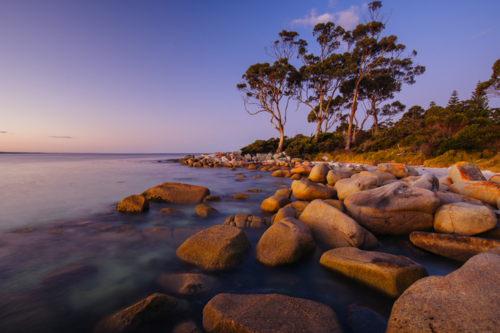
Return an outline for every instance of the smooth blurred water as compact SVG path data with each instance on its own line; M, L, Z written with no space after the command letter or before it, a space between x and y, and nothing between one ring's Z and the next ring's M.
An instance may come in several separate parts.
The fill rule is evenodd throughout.
M175 251L179 245L196 232L221 223L230 215L241 213L263 216L260 207L262 200L274 194L277 189L291 185L291 179L271 177L271 172L244 170L230 171L226 168L191 168L175 163L156 162L183 155L134 155L36 154L0 155L0 210L1 214L0 253L0 332L90 332L100 320L156 292L164 292L154 280L163 273L201 272L194 267L183 263L175 257ZM201 326L203 306L218 292L248 293L278 293L320 301L332 307L337 313L345 331L349 332L346 322L348 305L355 303L369 303L388 316L394 301L373 290L320 267L319 260L323 252L320 248L311 256L293 265L271 268L260 264L256 259L253 251L264 230L248 228L244 230L251 242L252 250L238 269L228 272L209 274L219 279L220 287L206 296L193 298L178 296L184 309L181 315L167 322L157 330L168 333L177 322L187 319L193 320ZM200 219L195 214L195 206L180 206L152 203L149 213L127 214L114 211L116 204L124 197L141 192L153 186L167 181L172 181L204 186L210 189L211 194L221 196L222 201L209 204L221 212L214 218ZM413 247L407 238L379 238L380 245L377 251L405 255L424 265L431 275L444 275L459 267L458 263L421 251ZM79 266L78 274L70 275L63 279L49 279L51 272L57 269ZM262 193L246 193L252 198L242 201L231 199L232 195L252 188L262 189ZM184 216L174 217L158 214L158 209L172 207L182 211ZM164 227L167 233L150 233L151 228ZM237 172L248 176L242 181L235 181ZM259 173L263 178L251 178Z

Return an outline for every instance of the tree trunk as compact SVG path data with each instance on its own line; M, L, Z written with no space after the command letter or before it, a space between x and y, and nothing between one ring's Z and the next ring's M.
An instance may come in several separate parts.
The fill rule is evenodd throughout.
M378 135L379 135L379 127L378 120L376 112L375 102L376 101L372 100L372 113L374 120L375 134Z
M315 137L315 142L317 146L319 142L319 136L321 129L321 123L318 118L317 121L317 125Z
M279 153L283 151L284 141L284 129L282 125L280 124L279 128L280 136L279 146L278 147L276 153Z
M358 87L359 83L357 84L356 85L355 90L353 98L353 102L351 112L349 119L349 124L347 136L346 145L345 149L348 150L350 150L351 140L352 132L352 128L354 116L357 108L356 105L357 95Z

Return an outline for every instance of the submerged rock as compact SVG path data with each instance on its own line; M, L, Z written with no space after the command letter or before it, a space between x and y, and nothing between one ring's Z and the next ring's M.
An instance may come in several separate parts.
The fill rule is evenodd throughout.
M374 247L378 244L377 239L368 231L362 227L354 220L345 214L321 200L318 199L311 202L300 215L299 220L310 228L314 238L319 246L325 249L330 249L340 247L356 247L366 249Z
M388 322L386 318L377 312L370 308L359 304L352 304L348 307L347 324L351 329L353 333L385 333L386 331Z
M252 295L230 294L218 294L205 307L203 311L203 328L210 333L222 332L229 333L274 332L301 333L305 332L314 333L341 333L342 329L335 312L328 306L318 302L276 294L256 294Z
M474 181L486 181L484 176L478 167L473 164L468 163L464 162L459 162L451 167L448 176L454 184L456 183Z
M156 281L161 288L166 292L175 294L192 296L205 294L211 291L217 284L217 279L203 274L182 273L184 274L164 274L157 278Z
M274 195L264 200L261 205L261 210L267 212L275 213L276 212L281 208L291 203L290 199L282 195Z
M340 248L331 250L324 253L319 261L321 265L374 288L391 297L397 298L410 286L416 281L424 277L428 276L426 269L421 265L404 256L400 256L384 253L359 250L360 249L352 248Z
M221 201L221 198L219 196L211 195L207 195L203 200L204 203L209 202Z
M469 236L478 234L494 228L497 224L497 218L494 212L483 205L478 205L467 203L455 203L441 206L436 212L434 219L434 228L437 232Z
M177 249L176 254L180 259L208 271L228 270L239 266L252 246L244 232L235 227L227 225L216 225L200 232L190 237Z
M126 212L141 212L149 210L149 203L147 199L143 196L137 195L131 195L121 200L119 204L117 205L116 210Z
M293 194L296 199L309 201L317 199L334 199L336 196L336 190L311 182L306 179L302 179L293 181L291 188L292 188Z
M200 204L206 196L211 194L210 193L209 189L199 186L177 183L163 183L147 190L141 194L149 200L181 204Z
M173 215L183 215L183 212L180 211L172 208L163 208L158 211L158 214Z
M458 261L466 261L472 257L484 251L497 246L500 246L500 241L475 237L454 235L423 232L412 232L410 235L410 240L415 246L436 254Z
M408 235L411 231L430 230L433 226L433 215L438 207L440 202L436 194L426 189L416 188L402 182L398 182L374 189L355 193L349 196L344 202L349 213L357 222L375 234L390 235Z
M98 270L96 266L89 264L72 264L57 268L42 278L41 285L46 288L61 288L66 287L71 284L84 280L86 280L92 277L97 274Z
M500 256L493 254L479 254L468 261L459 269L445 276L431 276L418 281L407 290L394 304L389 321L387 333L430 333L437 332L444 333L467 332L497 332L500 325L500 270Z
M231 197L231 198L236 199L243 200L250 199L250 196L247 195L243 193L238 193L232 196Z
M193 321L186 321L177 325L172 331L172 333L203 333Z
M178 302L175 298L162 294L156 293L124 310L100 322L96 328L95 333L102 333L141 332L147 329L152 322L158 319L162 319L170 315L177 306Z
M273 266L288 264L295 262L307 255L311 253L315 250L315 246L311 232L309 228L297 219L291 217L287 217L272 225L261 237L256 247L255 252L257 260L266 265Z

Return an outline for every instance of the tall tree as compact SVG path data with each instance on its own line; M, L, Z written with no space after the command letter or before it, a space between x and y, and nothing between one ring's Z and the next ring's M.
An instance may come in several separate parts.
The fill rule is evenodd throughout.
M276 58L276 60L273 65L267 63L258 63L250 66L242 78L244 82L237 85L237 89L244 93L242 96L246 110L250 115L254 115L264 112L268 113L271 117L270 122L279 133L280 139L277 152L283 151L284 137L284 129L287 119L287 111L295 92L298 73L294 66L289 63L289 58L294 55L297 51L298 46L295 40L299 35L295 32L289 32L284 30L279 33L280 39L271 44L266 50L266 53ZM252 112L249 107L254 109Z
M324 125L324 129L322 132L326 133L340 120L342 116L342 112L345 108L344 106L346 102L345 98L341 95L337 95L333 100L325 101L323 103L323 111L325 115L323 123ZM315 106L315 110L310 112L307 119L309 123L317 122L316 114L320 113L320 105Z
M489 103L486 91L485 90L485 86L482 82L478 82L476 88L473 92L470 99L466 101L466 105L465 113L467 118L472 122L477 122L484 123L488 121L490 116L491 110L489 107Z
M397 37L393 35L384 37L380 37L387 21L380 12L382 5L382 1L373 1L368 6L369 19L365 19L365 24L360 24L353 30L345 33L343 39L347 43L349 55L348 60L348 67L354 78L354 85L349 125L346 142L346 150L349 150L351 144L354 118L357 110L357 100L361 82L366 78L372 80L385 73L379 69L393 67L401 58L401 54L407 48L403 45L397 43ZM416 55L415 50L412 55Z
M490 80L486 82L488 88L486 90L488 94L492 97L500 97L500 59L498 59L494 64L492 68L493 72Z
M455 90L454 90L451 95L447 106L450 107L454 107L460 104L460 100L458 96L458 92Z
M304 65L299 70L300 74L297 89L296 97L299 102L307 106L314 115L314 121L317 122L315 137L316 144L318 144L322 124L325 122L329 123L335 114L333 105L336 101L335 96L341 84L348 76L345 66L345 55L334 53L339 47L345 31L342 27L337 26L332 22L318 24L314 27L313 34L316 38L320 51L318 55L308 52L306 48L308 45L306 41L300 39L298 53Z

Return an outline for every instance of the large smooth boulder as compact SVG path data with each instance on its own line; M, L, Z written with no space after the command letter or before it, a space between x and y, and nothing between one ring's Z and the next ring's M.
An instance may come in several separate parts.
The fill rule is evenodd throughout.
M295 167L289 171L293 174L298 174L304 176L308 176L310 173L312 169L310 166L306 165L299 165Z
M351 176L353 178L358 177L377 176L380 178L382 183L383 183L389 180L397 180L397 177L392 174L387 172L373 171L362 171L362 172L355 174Z
M204 270L211 271L226 270L234 268L240 265L243 261L251 246L250 242L244 232L235 227L227 225L216 225L200 232L190 237L177 249L176 253L177 257Z
M330 170L328 173L326 178L329 185L335 185L337 181L341 180L342 179L350 178L352 175L351 173L344 172L336 170Z
M450 169L448 176L451 180L453 184L462 182L477 181L486 181L486 179L478 167L473 164L468 163L464 162L459 162L452 166Z
M210 194L210 190L204 187L186 184L176 183L163 183L163 184L152 187L141 194L149 200L154 201L182 204L200 204L206 196Z
M105 319L98 324L95 330L96 333L111 333L140 332L147 331L150 325L153 321L167 317L171 314L176 307L178 303L176 299L167 295L156 293L124 310L110 317Z
M344 201L331 199L325 199L324 202L337 209L342 212L342 213L347 214L347 210L343 202Z
M370 286L391 297L397 298L410 286L416 281L424 277L428 276L426 269L421 265L404 256L399 256L385 253L366 251L351 247L349 248L345 247L331 250L324 253L319 261L322 266L365 284Z
M261 210L267 212L275 213L280 209L285 206L291 203L290 199L282 195L277 194L270 197L264 200L261 205Z
M275 266L293 263L299 260L312 252L316 249L310 229L300 221L292 217L288 217L272 225L261 237L255 249L255 254L258 261L268 266Z
M217 278L202 274L186 273L181 274L163 274L155 280L158 284L165 292L175 294L192 296L205 294L213 289L217 284Z
M497 218L495 213L484 205L478 205L467 203L452 203L454 204L443 205L436 211L434 219L434 228L437 232L450 234L471 236L493 229L497 224Z
M500 184L486 181L472 181L470 182L462 182L454 183L450 186L449 191L480 200L490 205L495 206L497 205L497 201L500 197Z
M294 180L291 187L294 197L299 200L311 201L317 199L334 199L337 195L335 190L315 183L307 180L308 179Z
M327 180L327 175L330 170L330 169L327 164L323 163L317 163L312 169L309 175L308 179L313 182L322 183L326 182Z
M357 192L368 190L376 188L382 184L381 178L377 176L367 176L363 177L358 177L338 180L335 185L335 190L337 191L337 195L340 200L344 200L350 195Z
M355 247L365 249L373 248L378 245L377 239L368 231L362 227L354 220L342 212L320 199L311 202L301 214L299 220L311 229L314 238L320 247L324 249L329 249L341 247Z
M418 176L418 172L413 168L409 166L402 164L383 163L377 165L377 171L390 173L399 178L407 177L412 176Z
M500 241L475 237L455 235L423 232L412 232L410 235L410 240L413 245L433 253L455 260L464 262L476 255L484 251L497 246L500 246Z
M131 195L121 200L118 205L117 204L116 210L126 212L141 212L149 210L149 203L147 199L143 196L137 195Z
M458 203L469 203L479 205L484 205L482 201L477 199L471 198L470 197L455 193L451 192L437 192L436 194L438 197L440 201L440 206L449 204Z
M283 189L278 189L275 193L275 194L280 195L282 195L290 199L292 192L291 188L281 188Z
M211 299L203 310L203 327L209 333L216 333L220 332L231 333L281 332L294 333L341 333L342 329L335 312L325 304L309 300L276 294L220 294Z
M440 202L436 194L428 190L414 187L401 181L371 190L354 193L347 198L344 203L351 217L364 227L376 234L389 235L408 235L410 232L420 230L430 230L433 226L433 215L438 207Z
M472 333L493 332L498 332L500 325L500 255L483 253L473 257L457 270L445 276L433 276L422 279L413 284L394 304L389 321L387 333L445 333L468 332Z

